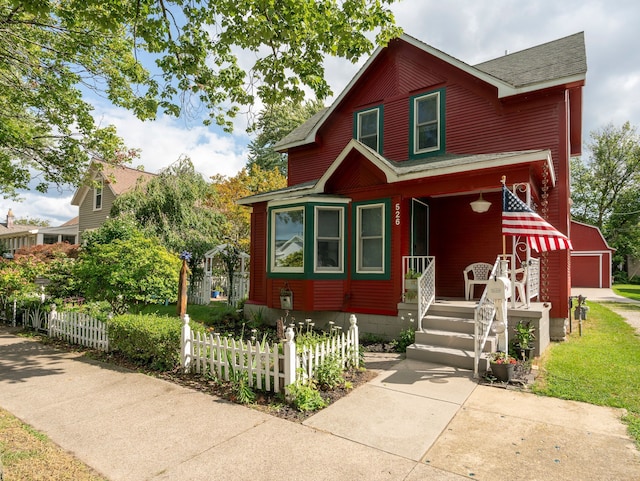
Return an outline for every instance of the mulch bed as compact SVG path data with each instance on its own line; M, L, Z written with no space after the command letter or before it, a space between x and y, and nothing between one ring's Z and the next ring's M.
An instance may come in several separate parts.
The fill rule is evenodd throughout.
M222 382L196 374L186 373L179 369L173 371L163 372L155 371L139 365L125 357L113 352L106 353L101 351L87 349L81 346L71 345L63 341L43 336L35 336L34 338L46 345L69 352L80 352L92 359L121 367L136 372L142 373L177 384L181 386L237 403L232 385L228 382ZM246 406L286 420L301 423L316 412L301 412L286 403L281 394L257 390L255 403ZM321 395L325 400L330 405L376 377L379 373L371 370L361 369L347 371L343 374L346 383L332 390L321 391ZM349 385L349 389L345 388L345 384Z

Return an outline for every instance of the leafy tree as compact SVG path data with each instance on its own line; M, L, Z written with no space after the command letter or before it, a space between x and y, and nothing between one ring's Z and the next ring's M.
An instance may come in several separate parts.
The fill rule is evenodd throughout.
M14 225L29 225L45 227L50 227L50 221L45 219L25 217L21 217L14 220Z
M283 175L287 177L287 155L275 151L273 146L293 130L324 108L323 102L319 100L303 102L299 100L285 100L282 104L267 106L259 115L255 130L259 132L257 136L249 145L249 157L247 165L250 172L257 166L266 171L276 169Z
M107 301L115 314L123 314L134 304L147 304L167 299L175 300L178 284L178 277L181 263L177 256L172 254L155 239L145 236L141 231L133 231L128 239L116 238L105 244L95 242L86 246L81 252L76 265L75 274L86 298L101 301Z
M573 159L571 165L572 211L573 219L596 226L601 230L608 243L617 250L614 257L614 264L625 263L627 255L640 256L640 139L635 128L627 122L620 127L609 125L591 134L591 141L588 145L590 156L589 160Z
M145 184L118 197L115 201L111 211L112 216L118 218L129 216L134 220L138 227L157 237L166 248L175 253L186 251L190 252L189 268L197 276L205 253L219 243L219 226L221 219L217 213L208 207L204 200L207 195L209 186L204 178L195 169L190 159L184 156Z
M223 220L220 226L220 235L222 239L239 247L243 252L249 252L250 240L250 211L247 207L238 205L237 200L252 195L272 191L286 186L286 178L277 170L264 170L257 165L249 172L246 168L241 170L236 176L230 178L219 174L211 177L212 181L209 191L207 203L211 208L220 213Z
M93 151L111 162L124 161L129 155L113 127L96 125L91 113L92 107L83 95L93 93L131 111L142 120L154 119L159 112L175 116L191 112L193 116L208 112L205 125L214 121L230 130L232 120L243 106L249 108L259 100L266 105L277 104L288 98L302 100L306 87L322 99L332 94L324 76L323 60L326 55L340 56L354 62L374 47L367 34L376 30L376 43L383 44L400 33L387 6L392 0L302 0L267 1L245 0L113 0L107 3L102 0L0 0L0 171L0 194L11 195L29 184L32 168L43 173L38 189L45 191L48 183L77 183ZM240 65L238 54L256 61L246 67ZM155 63L151 70L140 64L142 58Z

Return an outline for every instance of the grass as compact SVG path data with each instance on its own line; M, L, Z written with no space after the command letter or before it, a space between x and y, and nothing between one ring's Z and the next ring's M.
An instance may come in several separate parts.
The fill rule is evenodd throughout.
M640 284L617 284L612 286L613 291L619 295L635 300L640 301Z
M212 302L208 305L202 305L188 304L186 312L194 321L204 322L210 319L216 312L220 312L230 308L229 307L226 302ZM146 314L154 314L172 316L178 317L176 303L167 305L161 304L153 305L149 305L139 310L139 313Z
M617 305L605 303L601 304L588 302L589 309L588 318L583 325L583 335L579 336L578 332L574 331L566 342L552 345L541 358L541 373L533 388L534 392L548 396L585 402L592 404L626 409L627 413L623 419L636 443L640 448L640 338L624 318L607 307ZM624 309L635 309L640 310L640 306L625 304Z
M4 479L8 480L79 481L107 481L106 479L62 449L41 433L24 424L5 410L0 409L0 465L4 470Z

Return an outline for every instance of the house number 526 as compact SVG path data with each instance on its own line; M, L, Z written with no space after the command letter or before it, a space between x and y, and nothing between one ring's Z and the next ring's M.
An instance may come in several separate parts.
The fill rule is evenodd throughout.
M395 206L395 225L399 226L400 224L400 203L396 203Z

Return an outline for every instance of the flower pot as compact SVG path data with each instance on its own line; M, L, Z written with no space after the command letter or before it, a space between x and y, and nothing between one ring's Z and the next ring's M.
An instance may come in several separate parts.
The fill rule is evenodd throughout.
M499 380L503 382L508 382L512 379L514 371L515 364L507 363L500 364L496 363L491 363L490 365L493 375Z
M517 345L515 346L514 347L514 351L516 355L516 358L520 360L527 360L531 359L532 353L534 349L534 347L521 348L521 347Z

